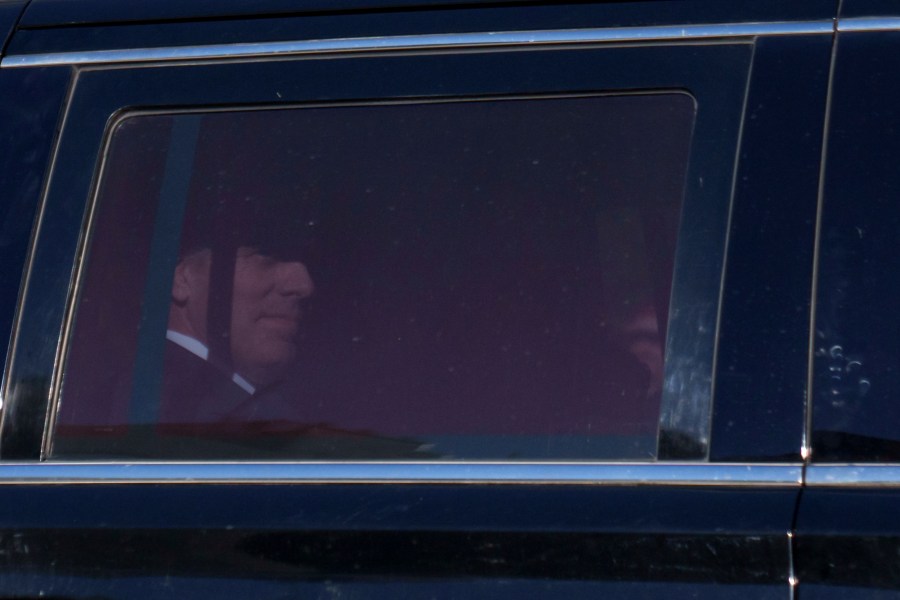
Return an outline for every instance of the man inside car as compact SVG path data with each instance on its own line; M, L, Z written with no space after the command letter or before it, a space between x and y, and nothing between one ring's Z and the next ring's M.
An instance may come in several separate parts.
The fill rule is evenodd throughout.
M164 420L193 411L191 422L215 421L237 417L234 413L253 395L280 380L296 356L298 333L302 316L301 302L313 294L314 283L305 264L297 260L270 256L253 246L240 246L235 249L231 315L229 326L230 369L223 361L210 362L208 317L213 251L209 248L202 248L179 260L174 273L169 321L161 409Z
M307 207L271 183L278 174L267 173L267 180L246 181L220 176L219 180L207 178L208 184L196 191L187 203L177 261L173 272L159 409L159 424L182 426L234 423L290 421L292 406L277 389L296 359L305 301L313 295L315 286L307 264L315 221Z

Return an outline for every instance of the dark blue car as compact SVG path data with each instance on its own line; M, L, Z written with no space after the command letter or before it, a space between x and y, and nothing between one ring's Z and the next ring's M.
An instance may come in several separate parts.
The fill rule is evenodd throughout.
M127 3L108 0L0 0L0 337L5 344L0 431L0 598L876 598L900 596L900 35L900 3L893 0L570 0L285 0Z

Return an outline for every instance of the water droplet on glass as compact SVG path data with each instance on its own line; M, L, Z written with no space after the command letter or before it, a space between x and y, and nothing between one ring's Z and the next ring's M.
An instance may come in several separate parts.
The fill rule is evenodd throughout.
M861 378L859 381L859 395L862 396L868 392L871 387L870 381L866 378Z

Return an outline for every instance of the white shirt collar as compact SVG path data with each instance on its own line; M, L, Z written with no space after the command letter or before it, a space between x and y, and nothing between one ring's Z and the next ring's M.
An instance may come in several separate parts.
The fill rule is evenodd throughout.
M205 361L209 359L209 350L207 346L198 340L187 335L170 329L166 331L166 339L180 346ZM231 378L234 383L250 394L255 394L256 388L252 384L238 373L233 373Z
M239 374L235 372L232 375L232 381L251 395L255 393L256 389L253 385Z
M207 346L198 340L182 333L169 329L166 331L166 338L170 341L178 345L204 360L208 360L209 351Z

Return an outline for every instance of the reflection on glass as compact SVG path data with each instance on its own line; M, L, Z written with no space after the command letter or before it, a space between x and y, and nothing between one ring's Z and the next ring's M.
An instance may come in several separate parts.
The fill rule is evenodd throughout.
M66 366L53 449L54 457L103 456L210 458L648 459L655 453L669 294L694 106L682 93L355 106L307 107L280 110L129 116L111 137Z

